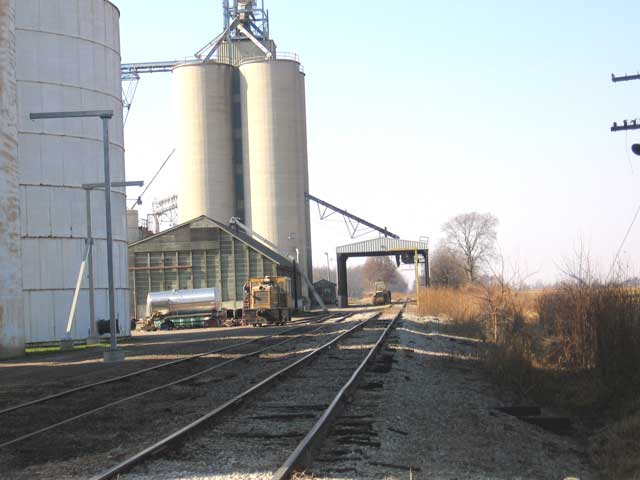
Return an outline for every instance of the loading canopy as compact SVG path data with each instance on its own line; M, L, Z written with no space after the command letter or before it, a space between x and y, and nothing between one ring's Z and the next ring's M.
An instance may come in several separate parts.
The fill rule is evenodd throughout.
M406 263L413 263L415 254L423 257L425 266L425 276L424 285L428 287L430 283L429 268L428 243L424 242L406 240L390 238L379 238L355 243L339 247L336 250L338 282L338 303L340 308L348 307L347 260L352 257L394 256L403 258Z

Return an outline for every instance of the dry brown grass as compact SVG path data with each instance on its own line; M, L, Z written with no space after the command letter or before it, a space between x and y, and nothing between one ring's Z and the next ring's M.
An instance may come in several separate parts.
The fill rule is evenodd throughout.
M605 478L640 480L640 454L639 450L640 440L640 412L613 423L591 438L591 446L590 451L593 463L600 466Z
M637 402L640 383L640 292L617 285L604 285L573 282L552 290L533 292L517 292L500 281L489 287L468 287L464 289L431 289L421 293L420 313L424 315L446 316L452 325L462 326L466 332L477 331L485 340L485 364L495 381L520 393L523 400L532 399L542 404L553 406L574 416L606 419L606 427L593 437L591 453L594 464L599 467L604 478L640 479L640 408Z
M425 315L445 317L452 321L461 322L477 320L482 313L478 292L470 288L464 289L438 288L431 288L429 289L424 289L420 292L419 313Z
M432 288L420 291L419 314L446 318L451 325L474 332L484 338L492 338L496 340L498 335L513 328L520 328L523 324L538 320L538 315L535 308L538 292L523 292L515 291L503 285L491 286L468 286L459 289L453 288Z

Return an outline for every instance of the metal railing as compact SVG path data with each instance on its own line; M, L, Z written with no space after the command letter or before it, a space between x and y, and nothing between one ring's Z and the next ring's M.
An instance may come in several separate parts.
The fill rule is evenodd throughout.
M271 59L267 59L264 55L258 56L254 56L241 59L238 63L239 66L251 63L272 61L275 60L284 60L293 61L299 64L300 73L304 73L304 68L300 61L299 55L294 53L288 52L277 52L275 56Z

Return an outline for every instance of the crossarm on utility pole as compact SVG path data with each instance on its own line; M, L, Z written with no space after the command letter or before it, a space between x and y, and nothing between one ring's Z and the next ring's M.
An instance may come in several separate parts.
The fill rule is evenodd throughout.
M629 75L617 76L614 74L612 74L612 82L616 83L636 80L640 80L640 72L639 74Z

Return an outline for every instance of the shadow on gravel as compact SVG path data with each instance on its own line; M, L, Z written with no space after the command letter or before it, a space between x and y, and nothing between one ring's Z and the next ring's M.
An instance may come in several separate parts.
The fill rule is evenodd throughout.
M124 363L107 364L102 361L103 349L88 350L38 355L0 362L0 410L47 395L51 395L76 387L130 373L189 356L223 347L235 343L240 343L257 337L272 334L287 327L256 328L241 327L233 328L184 331L162 335L146 334L119 342L119 346L126 352L127 359Z

